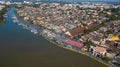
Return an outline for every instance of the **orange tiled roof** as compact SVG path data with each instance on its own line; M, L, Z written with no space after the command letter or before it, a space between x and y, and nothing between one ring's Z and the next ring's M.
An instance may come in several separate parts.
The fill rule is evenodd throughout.
M93 50L97 52L105 52L106 50L106 48L97 46L98 47L94 47Z
M72 36L75 36L83 34L85 29L83 27L79 27L75 29L69 31Z

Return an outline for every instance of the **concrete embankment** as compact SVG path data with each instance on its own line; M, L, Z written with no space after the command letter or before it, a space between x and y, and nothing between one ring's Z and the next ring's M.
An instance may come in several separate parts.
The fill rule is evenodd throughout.
M112 63L108 63L104 61L103 61L99 58L94 57L93 55L87 52L84 52L80 50L79 51L77 50L66 47L59 45L55 42L51 40L50 40L43 36L43 38L44 38L48 41L54 45L59 46L57 47L63 48L67 50L69 50L80 54L90 57L90 58L95 60L109 67L118 67L114 65Z

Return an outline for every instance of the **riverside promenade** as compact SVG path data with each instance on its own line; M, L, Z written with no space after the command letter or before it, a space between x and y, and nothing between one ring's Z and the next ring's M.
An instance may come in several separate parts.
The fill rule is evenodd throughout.
M57 46L61 48L65 48L64 49L72 51L86 56L90 57L90 58L95 60L109 67L118 67L116 66L110 62L108 63L99 58L96 57L91 54L92 53L81 51L83 50L77 50L69 48L64 46L58 45L59 44L55 42L51 40L50 40L44 36L43 37L51 43L52 43Z

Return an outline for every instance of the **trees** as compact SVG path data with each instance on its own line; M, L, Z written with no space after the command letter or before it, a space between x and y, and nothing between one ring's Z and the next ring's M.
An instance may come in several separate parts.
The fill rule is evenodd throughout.
M3 18L4 20L3 15L7 10L9 6L7 6L1 10L0 13L0 23L3 23L4 22Z
M105 11L111 11L112 13L112 15L110 15L106 14L106 17L110 19L107 21L110 21L119 20L120 18L120 13L119 15L120 11L120 8L112 8L108 10Z
M94 44L92 41L88 41L84 44L89 48L91 46L95 45Z

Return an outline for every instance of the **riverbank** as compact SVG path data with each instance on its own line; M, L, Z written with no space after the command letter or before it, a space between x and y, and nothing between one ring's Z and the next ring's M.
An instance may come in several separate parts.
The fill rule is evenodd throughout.
M71 50L75 52L77 51L79 53L83 54L84 55L88 56L104 64L107 66L113 67L113 66L115 67L114 65L105 62L99 58L92 55L91 53L82 51L80 49L74 49L74 48L65 47L70 44L65 44L65 41L62 41L60 39L56 39L55 35L60 35L55 33L56 33L50 30L47 30L47 32L51 34L51 33L54 33L55 34L54 37L50 37L50 36L48 36L48 34L45 34L42 32L47 29L42 28L39 28L39 25L38 28L34 28L36 26L28 22L29 23L28 25L31 25L29 27L30 32L32 29L31 28L37 29L37 31L39 31L39 29L41 30L42 29L42 31L41 32L39 32L40 35L42 33L43 35L42 34L43 38L47 39L48 41L50 41L51 43L56 44L58 46L66 49ZM61 43L64 43L64 44L61 44ZM25 24L27 24L25 23ZM59 43L59 42L61 42ZM37 26L37 25L36 25ZM65 45L66 45L66 46Z
M9 10L9 6L5 6L0 12L0 24L4 23L5 21L5 17L8 15L4 14Z
M80 50L77 50L66 47L56 42L51 40L46 36L44 34L40 36L42 36L42 37L51 43L61 48L63 48L67 50L68 50L81 54L89 57L105 65L109 67L115 67L117 66L110 64L112 63L107 63L103 61L99 58L94 57L93 55L87 52L84 52ZM44 29L37 26L35 29L37 28L37 30L39 30ZM31 26L28 27L33 26L34 28L33 24L30 25L30 23L26 23L26 24ZM17 17L21 18L18 16L17 16ZM42 33L40 32L39 32L40 34ZM23 19L23 21L24 21L24 20Z
M0 63L1 61L0 67L8 67L10 66L15 67L21 65L19 66L26 67L58 67L89 67L106 67L106 66L100 63L95 61L96 60L91 59L88 57L78 53L75 53L71 51L63 49L49 42L40 36L36 35L35 35L29 31L23 28L15 23L13 23L12 16L14 15L13 10L14 9L10 9L7 13L8 16L5 23L1 25L0 26L0 31L1 31L0 35L1 39L0 46L1 55L0 60L1 58Z
M87 52L84 52L80 50L79 51L77 50L72 49L64 46L58 45L59 44L55 42L51 40L50 40L43 36L43 38L44 38L48 41L54 45L55 45L61 48L75 52L83 55L95 60L98 62L99 62L109 67L118 67L116 66L111 63L107 63L103 61L99 58L94 57L93 55Z

